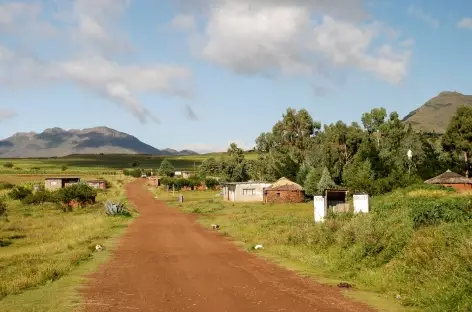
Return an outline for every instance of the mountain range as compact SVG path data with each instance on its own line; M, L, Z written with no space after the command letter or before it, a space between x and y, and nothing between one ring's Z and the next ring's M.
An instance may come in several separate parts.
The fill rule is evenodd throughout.
M79 130L66 130L59 128L53 128L47 129L41 133L29 132L20 132L6 139L0 141L0 158L58 157L74 154L141 154L164 155L195 155L199 153L191 150L158 149L142 142L134 136L106 127L97 127ZM465 95L458 92L443 91L404 117L402 121L411 125L414 130L424 132L441 134L445 132L447 125L459 106L464 105L472 105L472 95Z
M185 150L179 151L167 148L161 150L142 142L134 136L106 127L97 127L78 130L66 130L59 128L51 128L47 129L41 133L29 132L23 132L17 133L10 137L0 141L0 158L19 158L42 157L60 157L75 154L141 154L164 155L172 156L177 155L194 155L199 153L189 150Z
M472 105L472 95L465 95L458 92L444 91L427 101L424 105L409 113L403 120L405 123L410 124L414 130L424 132L441 134L445 132L448 124L452 117L456 112L457 108L463 105Z

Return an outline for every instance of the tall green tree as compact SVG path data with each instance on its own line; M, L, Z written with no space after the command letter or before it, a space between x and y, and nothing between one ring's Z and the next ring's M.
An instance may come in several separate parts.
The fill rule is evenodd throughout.
M452 157L458 160L460 159L460 154L462 154L463 160L468 163L470 154L472 150L472 107L468 106L460 106L456 113L452 118L448 125L443 138L443 148L450 153ZM466 176L470 176L469 168L465 166Z
M320 192L318 185L321 179L322 172L322 168L318 168L312 167L307 175L304 184L305 192L306 194L312 196Z
M175 173L175 168L167 158L163 160L162 161L158 170L160 175L172 177Z
M361 191L365 192L372 193L372 187L375 177L374 173L369 160L361 161L357 159L346 166L345 170L343 172L343 181L350 191L355 192Z
M216 176L220 174L218 161L214 157L210 157L205 159L199 167L198 171L199 175L204 177L209 176Z
M336 185L332 179L328 169L325 167L324 167L322 172L321 177L318 183L317 187L317 191L319 192L323 192L324 190L336 187Z
M262 154L263 161L269 168L266 173L266 178L277 179L283 176L294 180L300 168L306 162L307 156L307 152L313 140L313 136L320 130L321 126L319 122L314 122L308 111L304 109L298 110L289 107L282 117L273 127L271 132L261 134L256 140L256 150Z
M227 151L227 157L221 157L219 169L224 180L234 182L243 182L249 180L249 165L244 156L244 151L240 148L235 143L231 143Z

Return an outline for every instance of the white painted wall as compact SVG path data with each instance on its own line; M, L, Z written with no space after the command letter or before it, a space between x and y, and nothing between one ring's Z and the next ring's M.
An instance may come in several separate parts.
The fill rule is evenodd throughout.
M365 194L360 194L356 195L353 195L354 211L356 213L368 213L369 211L369 195Z
M324 222L324 220L326 216L327 211L325 203L325 199L324 196L314 196L314 221L317 222Z

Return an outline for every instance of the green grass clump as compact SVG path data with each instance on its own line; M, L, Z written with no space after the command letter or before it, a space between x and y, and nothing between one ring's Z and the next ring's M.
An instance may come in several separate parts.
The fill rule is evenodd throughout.
M328 218L325 223L317 224L313 222L313 203L265 205L261 203L244 204L223 202L220 198L199 195L185 195L190 199L181 204L168 197L168 193L156 192L158 198L165 199L185 212L201 214L201 222L208 226L212 223L219 224L222 232L245 244L247 248L256 244L264 244L263 254L273 259L295 263L318 276L346 280L355 284L357 288L381 293L390 298L401 297L398 301L405 306L421 310L436 311L472 311L472 305L472 206L472 193L457 193L449 188L423 185L398 190L386 195L371 198L371 213L358 215L346 214Z

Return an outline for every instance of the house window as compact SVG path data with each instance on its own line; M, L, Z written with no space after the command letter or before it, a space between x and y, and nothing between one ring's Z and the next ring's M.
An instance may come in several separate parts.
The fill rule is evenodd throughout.
M243 195L247 195L251 196L255 195L255 189L243 189Z
M279 198L280 198L281 193L280 195L279 191L277 194L276 192L276 197Z

